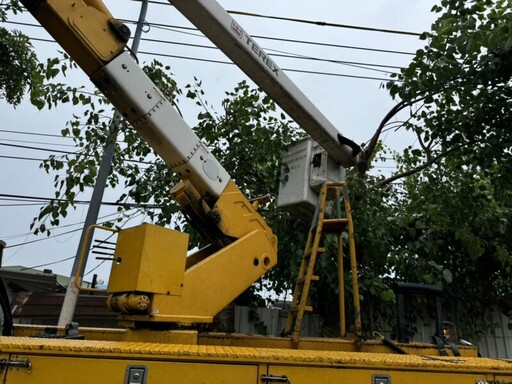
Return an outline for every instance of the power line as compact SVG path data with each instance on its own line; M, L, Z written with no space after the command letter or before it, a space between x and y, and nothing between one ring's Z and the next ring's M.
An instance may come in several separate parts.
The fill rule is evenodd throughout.
M68 200L64 199L51 198L36 196L19 195L9 194L0 194L0 200L9 201L20 201L20 200L32 202L37 201L43 201L48 202L52 201L57 202L69 202ZM109 206L121 206L131 208L159 209L163 206L156 204L142 204L134 203L102 202L102 205ZM73 204L89 204L91 201L79 200L73 200Z
M317 42L311 42L304 40L281 38L261 36L257 35L251 36L258 39L269 40L280 41L284 42L302 44L320 46L330 47L335 48L349 49L367 51L382 53L405 55L413 56L416 54L412 52L403 51L391 50L376 48L356 46Z
M54 153L60 153L64 155L77 155L84 150L82 149L76 152L57 150L48 148L29 146L14 144L10 144L0 143L0 146L4 146L16 148L35 150ZM47 159L40 159L14 156L0 155L0 158L14 159L21 160L41 161L45 161ZM150 165L154 165L154 163L149 161L129 160L127 158L126 162L141 164ZM63 162L68 162L65 160L59 160ZM90 154L89 157L93 157ZM143 169L148 169L146 168L140 168Z
M11 245L4 247L6 248L3 249L20 247L25 245L43 241L57 237L58 237L72 233L74 233L82 230L84 228L78 228L72 230L56 234L42 238L36 239L29 241L25 241L21 243ZM118 215L118 213L114 213L116 214L111 214L103 217L100 219L110 216ZM81 224L79 223L77 224L73 224L76 225ZM9 259L8 257L6 261Z
M35 266L27 267L20 270L22 270L39 268L42 267L56 264L73 259L77 257L76 255L70 257L52 262L47 263ZM101 262L95 267L88 272L83 275L83 277L84 277L100 267L102 265L109 260L104 260ZM91 247L91 249L95 249L99 247L95 245ZM109 238L113 236L115 234L113 234L109 236Z
M283 38L261 35L251 35L253 38L266 40L300 44L346 49L359 50L393 54L406 55L415 56L414 52L391 50L378 48L339 44L293 39ZM179 32L174 29L189 31L200 32L197 28L169 24L155 23L148 23L149 26L176 32ZM4 23L33 27L42 28L39 24L11 21L7 21ZM119 19L120 21L133 24L137 24L137 21L129 19ZM31 39L49 42L53 42L53 40L31 38ZM204 38L206 38L203 34L193 34L193 36Z
M268 52L279 52L274 54L269 54L269 56L298 59L316 61L326 62L331 63L349 65L358 65L362 67L378 67L386 68L403 69L404 67L397 66L393 65L379 64L374 63L358 62L341 60L333 59L319 58L292 53L287 52L268 48L265 50ZM369 69L371 68L364 68Z
M258 39L292 43L335 48L359 50L393 54L406 55L415 56L414 52L401 51L359 46L337 44L321 42L316 42L304 40L283 38L273 37L261 35L251 35L252 38ZM198 28L164 24L152 23L149 25L151 26L175 32L186 33L181 31L176 31L176 29L181 30L186 30L199 32ZM127 19L121 19L121 21L135 24L135 21ZM206 38L204 35L188 33L187 34L199 37Z
M43 134L36 132L22 131L10 130L0 129L0 132L14 134L19 134L33 136L45 136L58 138L69 139L74 139L74 137L51 134ZM46 142L38 142L22 140L6 139L1 139L0 137L0 141L4 141L21 143L36 144L52 145L70 147L77 147L77 145L73 144L54 143ZM118 143L126 144L126 141L118 141Z
M272 36L258 35L251 35L252 38L266 40L301 44L317 46L322 46L334 48L348 49L370 51L385 53L405 55L410 55L414 56L415 52L411 52L383 49L379 48L356 46L321 42L295 39L281 38ZM149 26L171 31L176 32L176 30L192 31L201 33L201 31L194 27L189 27L169 24L155 23L148 23ZM119 19L120 21L133 24L138 23L134 20L128 19ZM203 34L187 33L187 34L207 39ZM33 26L38 26L34 24Z
M88 275L100 267L107 261L109 260L104 260L102 261L96 266L88 271L89 272L84 273L83 277L87 276Z
M353 75L344 74L328 72L314 71L297 69L287 68L281 68L281 70L288 72L292 72L310 74L321 75L350 78L371 80L386 81L397 81L392 79L384 78L380 78L367 76ZM166 57L170 58L190 60L204 62L214 63L218 64L237 65L231 62L210 59L194 58L196 57L174 55L142 51L139 51L139 54L144 54L152 56Z
M421 33L409 31L380 28L347 24L335 23L323 21L316 21L312 20L268 15L232 10L225 10L230 14L275 20L286 21L291 22L308 24L312 25L338 28L359 30L363 31L385 33L419 37L423 34ZM169 6L174 6L168 2L149 1L149 3L158 5ZM141 2L141 0L131 0L137 2Z
M76 147L76 145L70 144L56 143L46 142L30 141L26 140L6 139L0 139L1 140L4 142L22 143L31 144L35 144L50 145L55 146L72 147Z
M0 204L0 207L23 207L34 206L38 206L45 205L42 203L21 203L17 204Z
M366 65L370 66L393 67L388 65L380 65L372 63L361 63L347 62L340 60L321 59L321 58L308 57L296 54L286 56L284 55L273 54L272 56L278 56L296 59L303 59L314 60L322 62L327 62L350 66L368 70L390 73L389 71L377 70L373 68L365 68ZM369 80L386 81L397 81L391 79L366 76L344 74L320 71L313 71L290 68L280 68L284 71L299 73L318 75L349 78ZM172 55L145 51L147 52L138 52L141 54L146 54L151 56L155 56L212 63L221 64L236 65L231 62L186 56ZM151 41L155 42L204 48L215 49L219 49L216 47L186 43L174 42L170 42L162 40L145 38L141 40ZM31 38L31 40L54 43L56 42L48 39L36 38ZM38 25L18 22L8 22L10 23L37 27ZM166 24L149 23L149 25L168 28ZM122 20L128 22L134 22L129 20ZM378 50L382 52L386 50Z
M53 265L67 261L75 258L77 256L72 256L70 257L69 257L56 261L43 264L29 267L27 267L20 269L20 271L29 270L27 269L32 269Z
M385 78L380 78L367 76L351 75L333 73L329 73L317 71L312 71L293 69L288 69L290 68L286 69L282 69L289 72L291 72L321 75L327 75L332 76L349 78L358 79L374 80L381 81L386 81L395 82L398 80L394 80Z
M327 76L340 77L369 80L386 81L397 82L397 80L386 78L382 78L366 76L344 74L328 72L314 71L305 70L288 68L281 68L281 70L288 72L292 72L308 74L321 75ZM201 62L205 62L217 64L236 65L235 63L231 62L211 59L207 59L187 56L166 54L146 51L139 51L138 54L142 54L147 55L154 57L154 56L188 60ZM31 40L52 43L56 43L55 41L47 39L37 38L31 38Z
M11 235L7 236L2 236L2 240L8 240L17 238L22 237L26 237L32 234L32 232L27 232L29 233ZM59 225L58 229L61 229L75 226L80 225L84 223L84 221L80 221L80 222L63 225ZM120 212L116 212L114 213L108 214L98 218L102 220L112 216L118 216Z
M264 48L266 52L279 52L277 53L270 53L267 55L274 57L290 58L300 60L306 60L330 63L353 66L358 65L363 69L374 70L370 68L365 68L365 66L376 67L402 69L404 67L382 64L361 62L357 62L341 60L321 58L314 57L278 50L268 48ZM219 50L219 48L211 45L197 44L150 38L143 38L140 40L154 43L163 44L177 45L197 48Z
M36 161L41 162L47 160L47 159L38 158L22 157L18 156L14 156L0 155L0 158L16 160L32 161ZM66 162L68 161L61 160L61 161Z
M386 33L415 36L420 37L421 33L399 30L395 30L363 26L344 24L334 23L322 21L315 21L311 20L294 18L275 16L232 10L227 10L228 13L237 15L261 18L284 21L309 24L320 26L360 30L366 31ZM172 4L167 2L149 1L149 3L154 4L166 6L172 6ZM136 2L140 2L140 0L131 0Z
M32 243L45 240L59 236L67 234L81 230L79 227L78 229L59 234L51 236L42 239L38 239L31 241L17 244L10 246L4 248L11 248L21 246ZM27 267L21 270L32 269L37 268L45 266L52 265L69 260L77 256L73 256L64 259L35 266ZM120 226L122 227L135 217L140 216L140 215L132 215ZM96 245L92 246L92 250L99 246ZM115 234L111 234L107 239L113 236ZM103 218L110 216L113 214L102 217ZM102 261L98 267L104 263ZM10 257L5 260L6 262ZM95 270L97 267L92 269ZM92 270L88 272L89 274Z
M278 52L282 54L274 54L270 53L269 56L288 58L297 59L308 60L312 60L322 62L326 62L338 64L349 65L353 64L355 65L379 67L400 69L403 67L391 65L348 61L320 58L307 56L299 54L282 51L268 48L263 48L268 52ZM211 45L198 44L179 42L159 39L149 38L143 38L140 40L151 42L163 44L169 44L208 49L220 50L218 47ZM166 26L163 24L159 24L153 23L149 25ZM206 37L203 35L193 35L200 37ZM133 21L127 20L122 20L127 22L131 22Z
M36 158L32 158L13 156L8 156L0 155L0 158L10 159L19 160L26 160L42 162L48 159ZM42 205L39 203L30 204L32 203L27 203L25 204L0 204L0 207L8 207L21 206L38 205ZM381 166L377 168L397 168L395 167L386 167ZM62 160L60 161L64 162L68 161ZM135 161L132 161L128 160L128 161L133 162ZM79 202L82 203L86 203L84 202ZM4 200L2 199L0 198L0 200Z
M5 247L5 249L12 248L14 248L38 242L61 236L72 233L82 230L82 228L77 228L79 229L76 229L61 233L46 237L47 238L41 238L16 244L10 245Z
M59 138L72 139L72 137L53 134L48 134L36 132L20 131L19 131L0 129L0 132L9 133L19 134L26 135L37 136L52 137Z
M240 15L244 16L248 16L276 20L294 22L298 23L311 24L319 26L323 26L339 28L351 29L374 32L386 33L413 36L417 37L421 36L421 33L407 31L386 29L344 24L334 23L322 21L315 21L303 19L274 16L245 12L236 11L228 11L228 13Z
M21 145L16 144L12 144L0 143L0 146L4 146L9 147L27 149L36 150L49 152L65 154L77 154L82 150L74 152L58 150L54 149L38 147Z

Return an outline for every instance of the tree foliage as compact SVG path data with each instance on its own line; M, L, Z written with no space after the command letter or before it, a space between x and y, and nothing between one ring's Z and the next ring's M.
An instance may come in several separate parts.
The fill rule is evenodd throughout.
M4 99L10 104L15 106L19 104L32 78L32 74L37 66L38 61L27 36L16 30L10 31L0 25L0 68L3 68L0 72L0 100ZM6 22L8 11L18 12L22 9L17 2L10 2L5 4L0 4L0 22Z
M464 336L476 339L485 330L493 327L488 311L511 292L511 245L507 236L509 215L512 155L511 150L511 101L512 17L510 1L473 1L443 0L431 10L440 16L434 23L431 31L421 36L427 45L417 51L410 65L386 85L397 104L384 119L364 152L354 185L356 198L370 200L368 193L384 197L381 201L362 206L362 211L355 215L360 238L358 245L361 253L362 275L367 274L365 260L372 265L370 277L375 273L386 281L379 294L369 299L372 303L382 298L392 280L443 284L446 291L446 307L450 318L456 320ZM400 113L407 113L403 128L415 134L418 145L409 147L395 157L398 169L390 178L375 180L368 173L383 129ZM364 217L370 212L375 213L368 222ZM380 258L375 247L382 246ZM363 257L367 254L373 254L371 261ZM411 314L422 312L419 308Z
M68 68L76 66L65 53L61 58L51 58L44 62L40 62L35 52L28 36L17 30L9 30L0 25L0 69L0 98L15 107L19 105L24 96L28 93L31 103L39 109L54 107L58 104L70 101L70 94L79 92L77 88L72 88L65 84L56 82L56 77L60 74L65 74ZM0 22L6 22L9 13L15 14L22 11L21 6L17 0L11 0L5 3L0 3Z
M411 64L397 77L398 81L388 83L390 94L414 109L409 120L404 127L416 133L421 146L418 158L430 161L439 156L453 155L465 159L465 163L479 165L484 173L496 163L505 171L498 175L494 172L495 182L505 187L510 181L511 158L510 149L512 136L509 127L512 120L511 110L512 40L512 15L509 1L464 1L446 0L432 10L442 14L432 27L432 32L423 34L421 38L427 41L425 48L418 50Z
M432 9L441 15L432 26L432 31L421 36L429 44L423 49L418 50L410 66L398 76L398 82L388 84L390 94L413 108L414 112L405 127L418 135L419 148L406 150L399 159L403 170L422 169L404 182L405 199L398 216L410 230L400 232L406 238L401 253L393 264L403 279L421 278L422 271L439 266L447 291L447 306L468 336L475 336L491 325L488 310L511 291L511 244L507 235L509 227L507 218L512 207L510 197L512 155L510 151L512 145L510 127L512 120L511 110L512 18L510 1L445 1ZM428 164L429 168L421 168L421 164Z

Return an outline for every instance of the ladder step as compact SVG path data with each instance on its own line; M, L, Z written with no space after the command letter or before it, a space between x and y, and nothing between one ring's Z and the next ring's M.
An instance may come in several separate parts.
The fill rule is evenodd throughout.
M347 226L347 224L349 220L345 218L341 218L343 219L327 219L323 221L323 232L326 233L339 233L343 231Z
M313 249L314 248L309 248L303 255L303 259L306 259L310 257L312 253ZM326 250L326 248L324 247L318 247L317 249L317 253L324 253Z
M300 284L304 283L306 280L307 276L303 276L297 279L297 283ZM317 275L314 275L310 276L310 281L319 281L319 276Z
M304 306L304 312L311 312L313 311L313 307L311 306ZM299 306L292 306L290 309L291 312L298 312L299 310Z

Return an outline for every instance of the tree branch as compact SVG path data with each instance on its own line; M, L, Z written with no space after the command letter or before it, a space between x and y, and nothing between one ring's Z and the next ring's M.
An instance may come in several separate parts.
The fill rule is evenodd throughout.
M408 103L402 100L398 103L388 112L379 125L379 126L367 145L364 149L361 155L361 159L358 165L358 175L361 179L365 175L368 169L369 161L374 152L379 140L381 134L384 128L389 121L399 112L408 106L414 104L419 101L423 100L425 96L419 98Z
M437 156L427 161L421 165L417 167L401 173L392 176L375 184L375 187L383 187L399 179L410 176L423 170L427 168L441 159L458 150L475 142L473 141L451 148L446 151L441 153Z
M368 159L374 151L379 139L381 133L383 129L390 119L407 106L406 102L402 100L397 104L388 112L379 125L375 133L371 139L368 145L365 147L364 152L365 158Z

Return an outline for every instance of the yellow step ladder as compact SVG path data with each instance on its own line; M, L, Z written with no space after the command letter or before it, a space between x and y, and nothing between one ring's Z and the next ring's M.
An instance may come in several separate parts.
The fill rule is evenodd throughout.
M293 344L297 346L301 333L303 319L306 312L312 312L313 308L308 303L308 298L311 282L319 280L319 276L314 274L315 263L319 255L326 251L322 239L324 235L335 234L337 242L340 324L340 334L343 338L346 335L344 281L342 236L344 232L348 232L348 242L351 271L354 308L355 328L356 337L361 337L361 321L355 247L354 234L349 197L346 182L328 182L323 184L313 219L294 290L293 297L284 334L291 335ZM326 207L332 200L335 218L327 218ZM344 206L344 216L341 210L341 201Z

